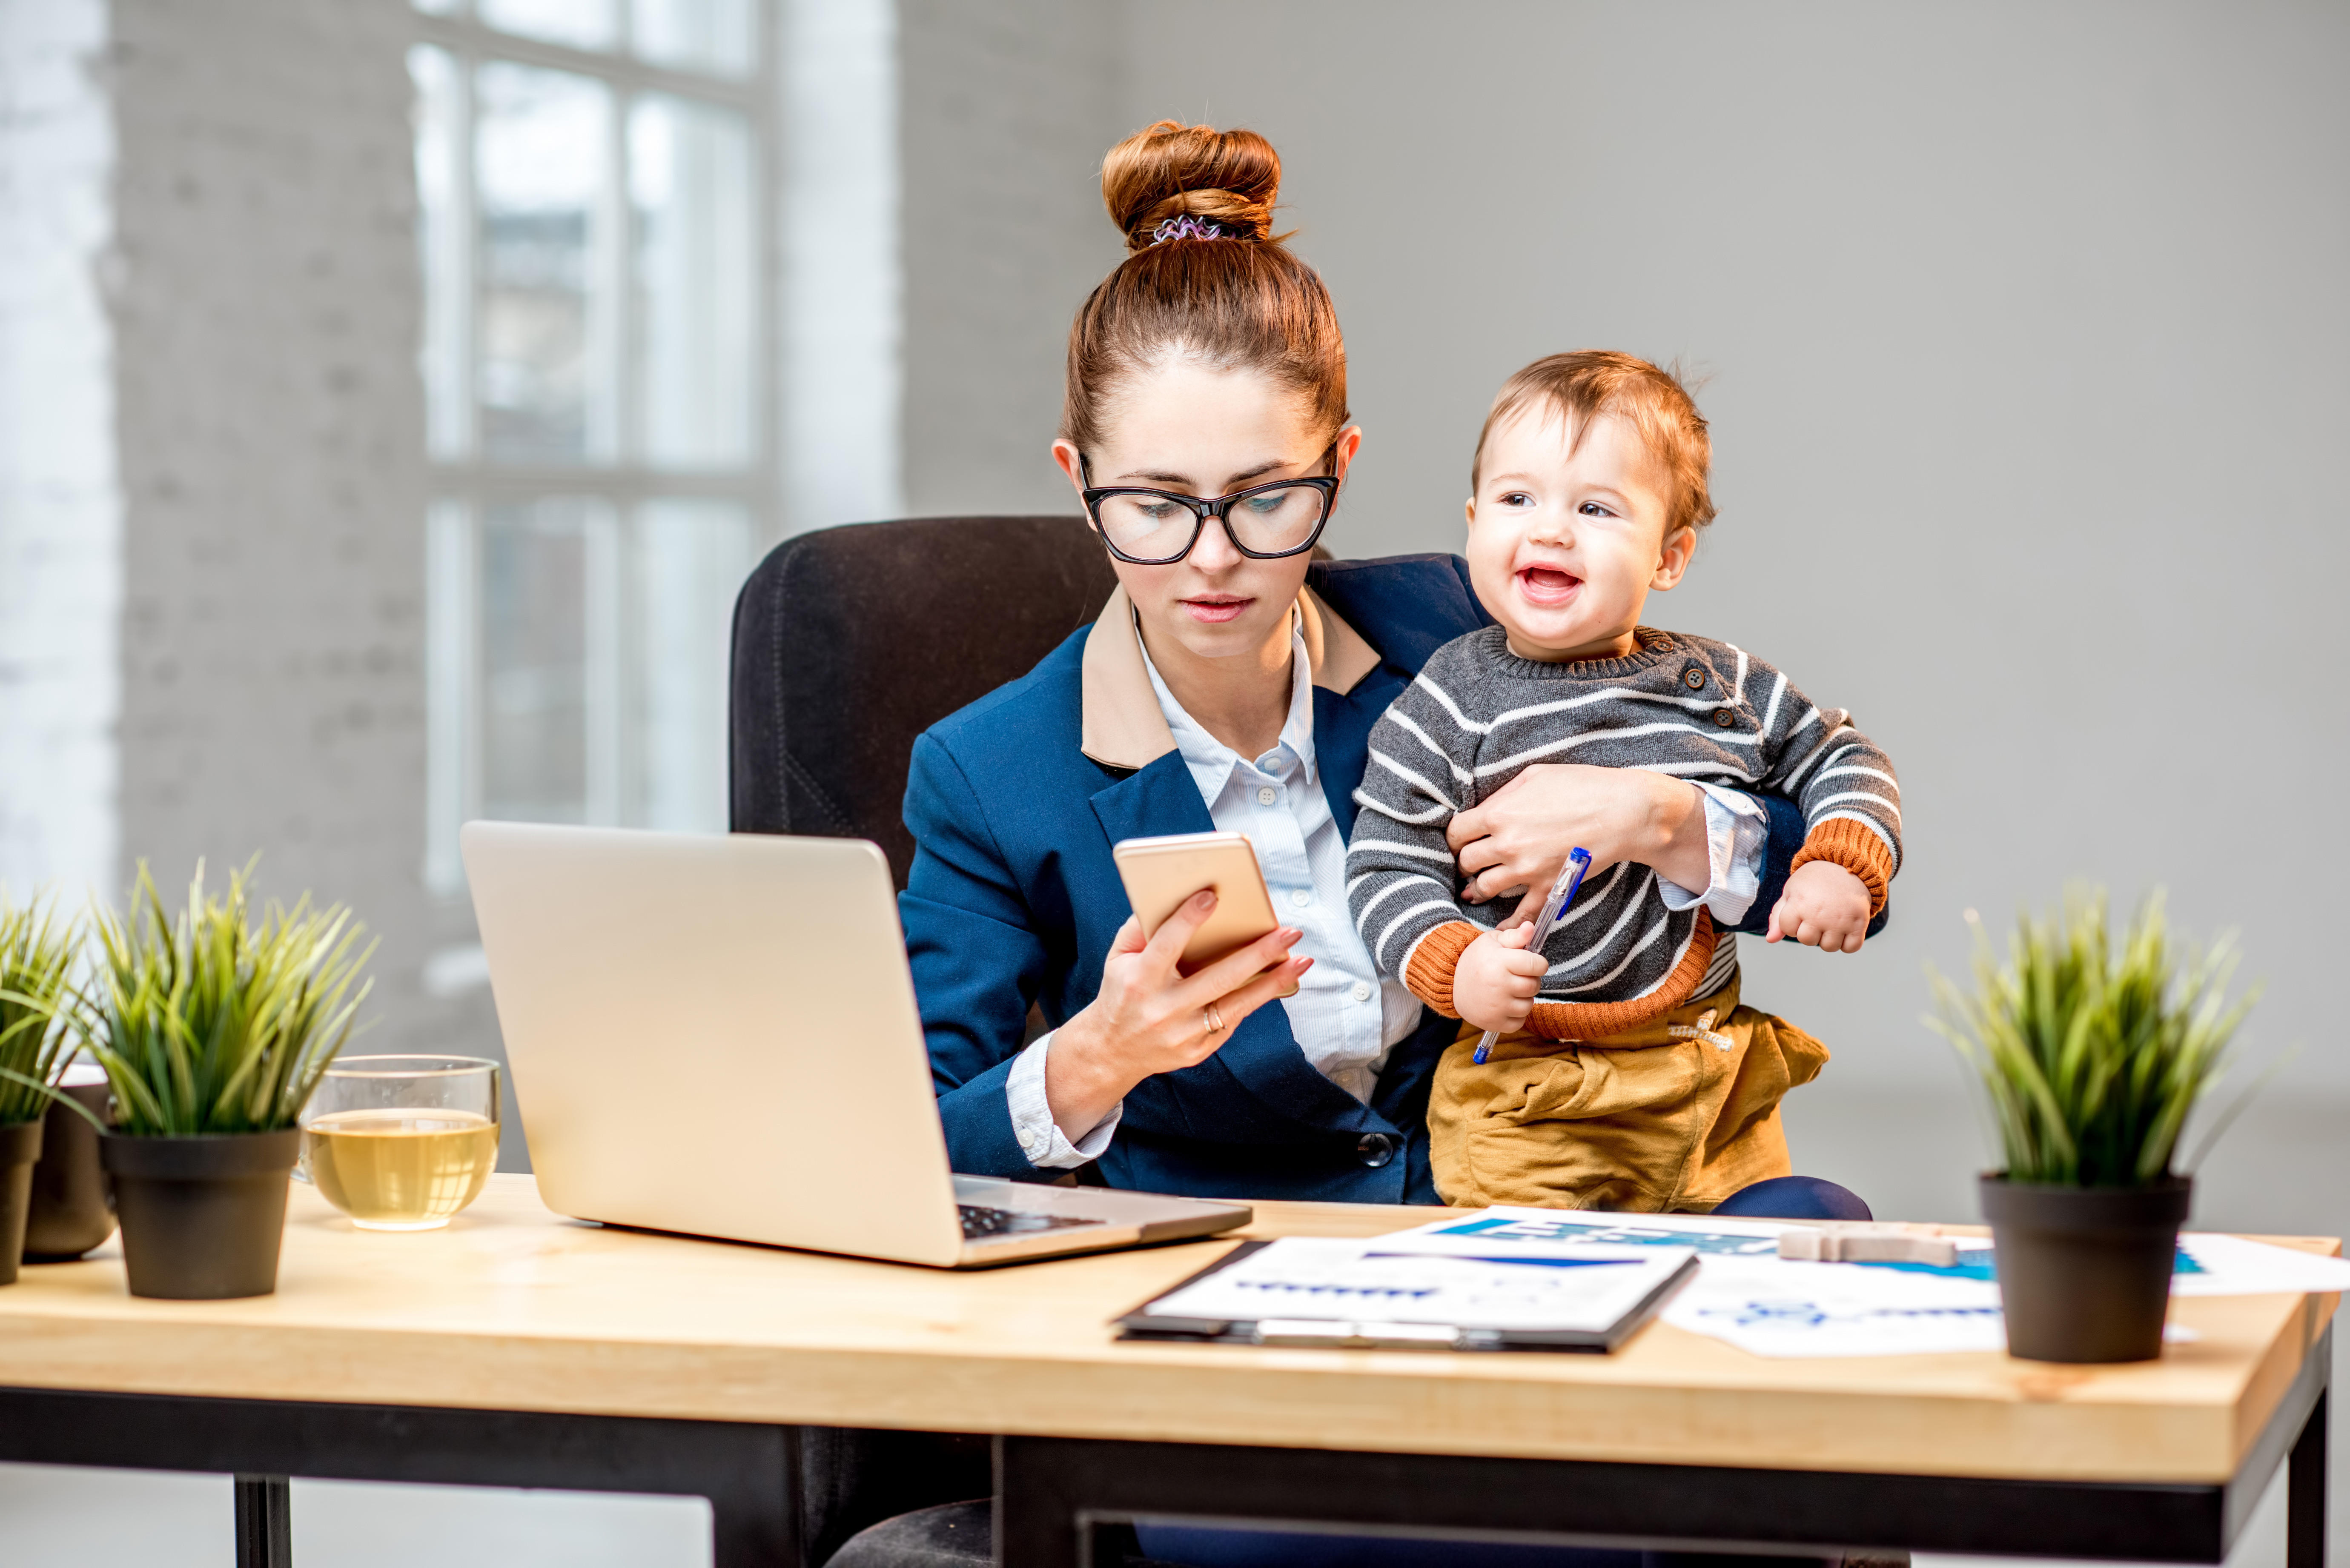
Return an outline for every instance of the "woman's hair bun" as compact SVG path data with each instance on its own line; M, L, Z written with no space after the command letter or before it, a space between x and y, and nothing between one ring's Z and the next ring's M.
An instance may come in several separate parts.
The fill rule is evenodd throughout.
M1188 215L1215 224L1222 237L1276 242L1271 231L1272 213L1278 192L1282 163L1271 143L1256 132L1242 130L1224 131L1163 119L1118 144L1105 157L1102 172L1103 199L1111 218L1124 234L1129 253L1147 249L1157 242L1160 226Z

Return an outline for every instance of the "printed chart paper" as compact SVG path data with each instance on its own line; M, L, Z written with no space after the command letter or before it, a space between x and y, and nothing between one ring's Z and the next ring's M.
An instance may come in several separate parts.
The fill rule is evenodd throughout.
M1440 1324L1469 1328L1603 1333L1639 1303L1690 1256L1688 1249L1585 1248L1576 1262L1531 1259L1512 1263L1384 1251L1379 1240L1285 1238L1150 1303L1154 1316L1247 1322L1273 1319Z
M1703 1216L1625 1215L1499 1206L1377 1239L1380 1249L1455 1258L1571 1257L1590 1247L1694 1249L1700 1259L1700 1275L1667 1303L1660 1316L1678 1327L1726 1341L1753 1355L1779 1357L1857 1356L2004 1350L2004 1330L1989 1238L1959 1237L1956 1265L1793 1262L1776 1258L1776 1237L1800 1223L1725 1220ZM2340 1292L2350 1288L2350 1262L2223 1235L2183 1234L2172 1293L2182 1296ZM2192 1336L2174 1328L2173 1342Z

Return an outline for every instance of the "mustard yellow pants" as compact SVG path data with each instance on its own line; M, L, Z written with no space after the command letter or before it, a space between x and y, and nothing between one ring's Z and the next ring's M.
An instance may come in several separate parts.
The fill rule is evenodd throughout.
M1438 1064L1429 1109L1435 1185L1448 1203L1473 1208L1501 1203L1628 1211L1704 1212L1751 1183L1793 1173L1778 1108L1786 1091L1816 1076L1830 1056L1821 1043L1780 1018L1741 1005L1736 981L1639 1027L1594 1041L1557 1042L1525 1033L1504 1034L1482 1065L1471 1060L1480 1031L1467 1024Z

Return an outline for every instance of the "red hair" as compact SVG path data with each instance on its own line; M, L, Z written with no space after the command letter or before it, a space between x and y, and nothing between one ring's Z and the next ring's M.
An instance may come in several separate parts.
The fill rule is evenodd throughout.
M1578 447L1591 421L1603 416L1617 416L1634 430L1667 483L1667 536L1680 528L1703 529L1717 514L1710 495L1710 428L1678 376L1649 362L1619 351L1585 350L1547 356L1515 373L1497 394L1482 430L1472 462L1471 493L1480 481L1483 449L1501 422L1532 408L1556 414L1566 428L1570 452Z
M1121 379L1171 355L1191 355L1222 369L1258 369L1303 400L1319 432L1333 439L1347 421L1345 351L1333 302L1317 274L1270 231L1282 165L1271 143L1253 130L1221 131L1165 119L1123 140L1106 155L1101 177L1104 203L1132 253L1091 295L1076 317L1069 340L1061 435L1083 450L1099 445L1103 406Z

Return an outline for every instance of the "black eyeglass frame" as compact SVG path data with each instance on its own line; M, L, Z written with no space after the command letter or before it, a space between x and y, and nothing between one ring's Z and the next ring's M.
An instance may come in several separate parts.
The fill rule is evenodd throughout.
M1201 498L1144 486L1083 487L1080 493L1091 526L1109 554L1120 561L1138 566L1160 566L1180 563L1194 549L1211 517L1221 522L1235 551L1251 559L1282 559L1312 550L1334 514L1341 480L1335 475L1326 474L1273 481L1214 498ZM1180 504L1193 513L1196 525L1181 550L1166 557L1148 558L1128 555L1110 541L1098 515L1101 500L1121 494L1146 495ZM1274 552L1257 552L1241 542L1228 517L1231 506L1262 493L1302 485L1318 489L1323 494L1322 514L1309 536L1298 545ZM1090 481L1089 460L1080 452L1081 476ZM1335 441L1320 461L1326 466L1335 460Z

